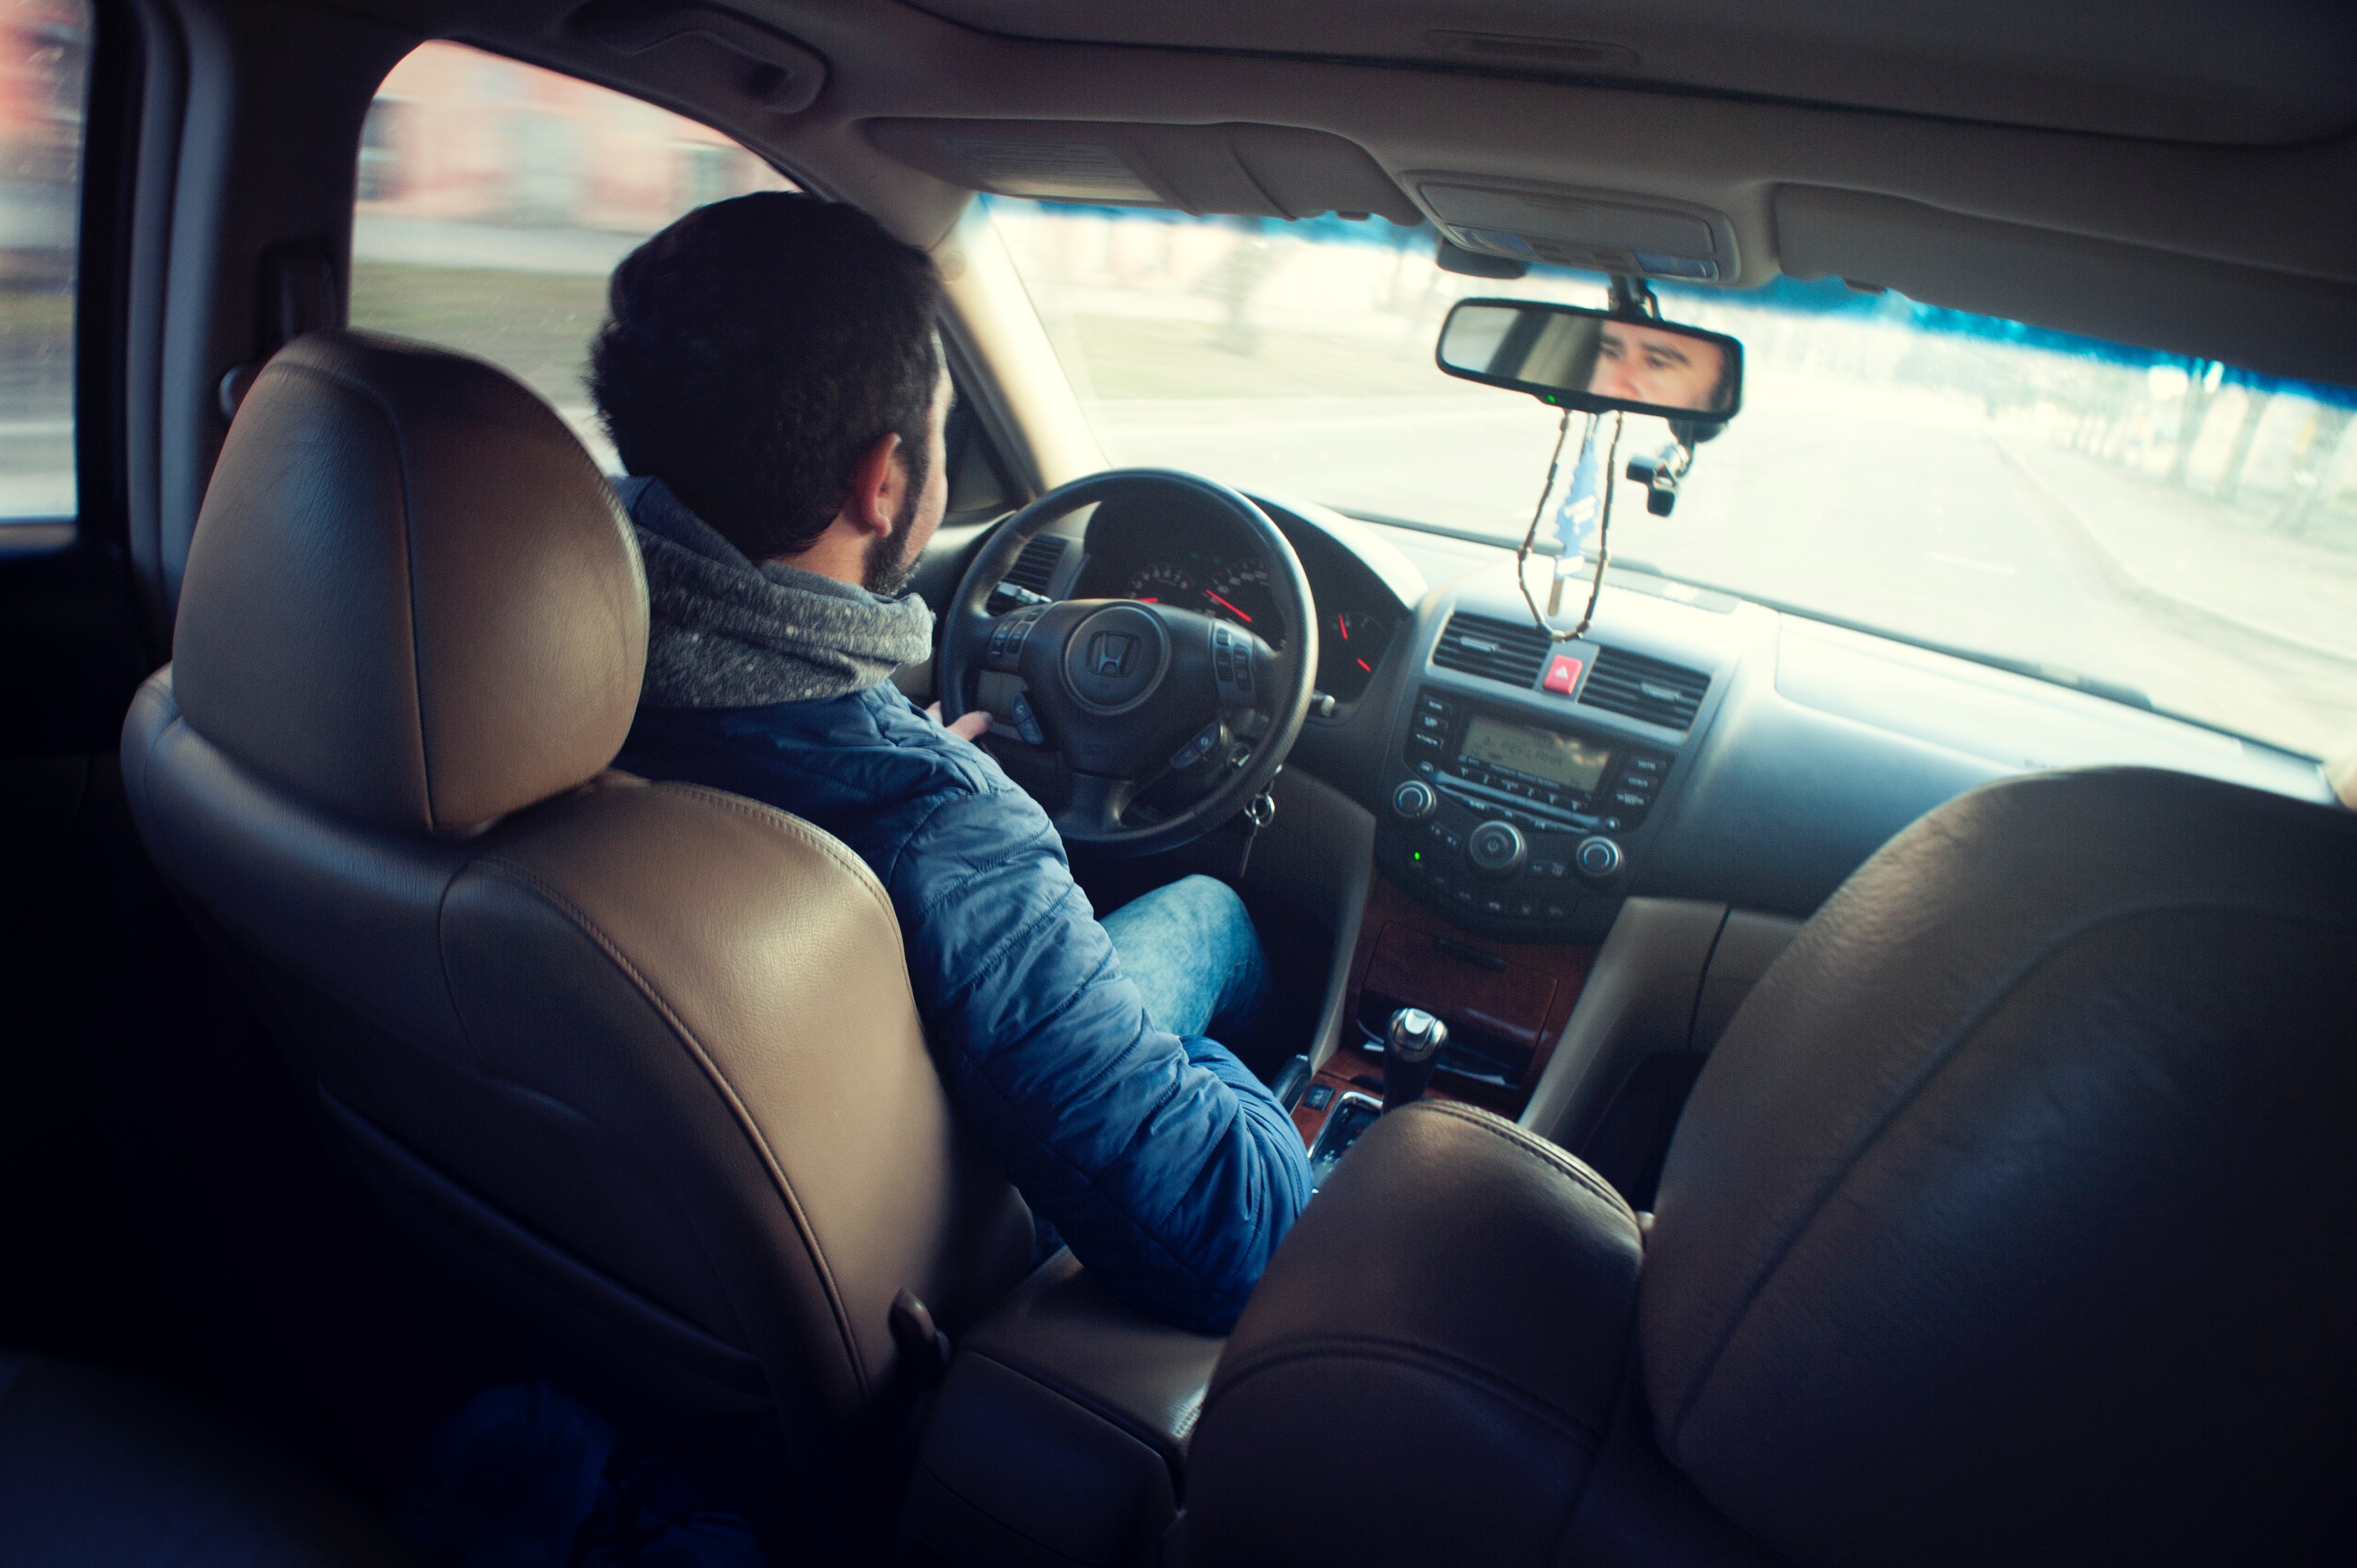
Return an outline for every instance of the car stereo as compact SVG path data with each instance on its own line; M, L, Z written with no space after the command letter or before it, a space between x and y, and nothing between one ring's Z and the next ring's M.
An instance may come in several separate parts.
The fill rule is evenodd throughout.
M1378 843L1379 859L1417 895L1459 921L1526 940L1582 940L1609 925L1628 865L1625 841L1639 831L1669 774L1674 757L1611 735L1534 719L1529 714L1495 708L1428 686L1417 693L1401 757L1406 774L1389 793L1390 820Z

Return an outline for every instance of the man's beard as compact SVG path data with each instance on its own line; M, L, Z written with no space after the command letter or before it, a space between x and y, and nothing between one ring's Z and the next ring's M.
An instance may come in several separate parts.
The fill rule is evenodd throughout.
M870 592L885 597L896 597L904 592L916 566L908 549L910 532L930 476L929 466L920 458L909 466L909 481L902 504L887 536L872 540L866 550L863 569L863 585Z

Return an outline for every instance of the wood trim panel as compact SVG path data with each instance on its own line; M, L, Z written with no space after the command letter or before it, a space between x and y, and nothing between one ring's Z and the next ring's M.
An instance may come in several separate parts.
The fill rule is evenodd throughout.
M1358 1011L1371 980L1378 993L1437 1012L1454 1031L1468 1030L1526 1046L1531 1057L1519 1088L1505 1089L1451 1079L1438 1081L1426 1096L1474 1104L1511 1118L1519 1117L1555 1049L1592 968L1598 948L1500 942L1461 930L1380 874L1371 886L1346 987L1342 1045L1314 1076L1311 1087L1327 1086L1337 1095L1353 1088L1381 1097L1382 1059L1358 1046ZM1330 1110L1310 1111L1304 1097L1292 1114L1308 1144L1313 1144Z

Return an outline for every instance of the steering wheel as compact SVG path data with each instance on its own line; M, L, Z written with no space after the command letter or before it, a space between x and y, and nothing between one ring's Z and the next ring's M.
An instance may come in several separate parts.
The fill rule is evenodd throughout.
M977 676L989 671L1020 678L1025 686L1015 716L1027 739L1059 752L1073 781L1070 801L1053 819L1066 842L1124 856L1161 853L1196 839L1244 809L1274 779L1305 722L1318 662L1317 616L1309 583L1290 543L1257 505L1231 489L1180 471L1140 468L1103 471L1059 487L1002 523L973 561L948 608L941 653L941 701L946 720L968 712ZM1024 604L994 618L986 604L1028 542L1051 522L1092 504L1160 500L1217 510L1253 534L1269 564L1272 590L1290 632L1282 653L1243 627L1179 607L1127 598ZM1195 802L1161 820L1125 824L1124 816L1143 791L1171 775L1206 787Z

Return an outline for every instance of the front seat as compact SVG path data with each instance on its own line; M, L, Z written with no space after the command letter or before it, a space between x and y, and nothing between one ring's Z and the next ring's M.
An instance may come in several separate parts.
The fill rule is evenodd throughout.
M742 1454L749 1433L783 1442L769 1463L805 1476L864 1415L897 1402L904 1381L891 1303L907 1290L954 1332L1028 1271L1034 1231L1020 1198L953 1118L920 1029L889 900L866 867L828 834L746 799L607 771L632 721L647 642L647 594L633 536L608 487L555 413L497 369L460 356L355 332L316 332L286 347L259 376L227 436L187 559L172 663L145 683L125 721L122 755L131 803L153 861L263 1005L371 1201L431 1264L500 1308L546 1369L613 1415Z
M1191 1449L1184 1559L1191 1564L2280 1563L2357 1561L2357 1495L2350 1477L2357 1365L2357 815L2178 774L2122 770L2026 778L1967 794L1902 832L1826 903L1748 998L1699 1078L1675 1134L1650 1227L1580 1161L1492 1116L1430 1103L1383 1118L1339 1166L1268 1271L1219 1361Z

